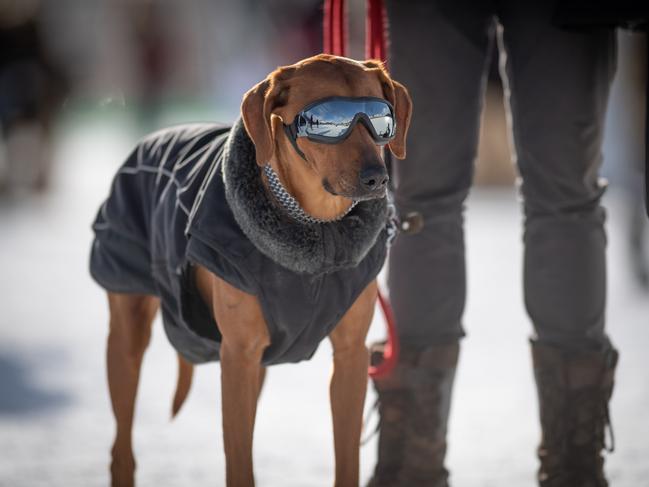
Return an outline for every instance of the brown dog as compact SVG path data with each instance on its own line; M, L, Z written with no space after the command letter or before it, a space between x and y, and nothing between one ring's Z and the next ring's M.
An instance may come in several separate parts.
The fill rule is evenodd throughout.
M394 106L397 132L387 147L399 158L405 157L405 140L411 112L411 102L405 87L390 79L380 64L372 61L363 63L321 54L291 66L279 68L245 95L241 108L245 129L253 143L259 165L270 163L285 187L298 201L306 212L317 218L332 219L346 212L354 199L366 199L384 196L385 188L361 183L360 174L369 167L385 172L382 151L362 124L357 124L348 138L338 144L323 144L300 138L296 141L305 158L300 156L283 130L282 123L290 123L301 109L315 100L331 96L384 98ZM262 357L271 340L266 320L258 298L233 286L203 266L195 266L193 276L197 290L216 323L221 336L220 351L222 386L222 412L228 486L253 486L252 444L256 407L264 376ZM376 282L372 281L346 311L329 336L334 350L334 368L330 388L335 444L335 486L357 486L359 472L359 444L363 406L366 389L368 360L365 338L373 313L377 291ZM149 340L152 322L161 301L155 295L109 292L110 328L107 353L109 386L117 427L111 470L113 486L133 486L135 466L131 438L134 405L141 361ZM173 406L174 415L178 411L189 390L193 367L184 359L179 357L180 375Z

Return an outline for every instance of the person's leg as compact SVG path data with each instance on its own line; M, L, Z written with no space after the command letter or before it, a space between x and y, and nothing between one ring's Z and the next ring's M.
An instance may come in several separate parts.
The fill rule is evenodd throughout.
M406 347L420 348L427 345L457 342L464 334L461 322L466 295L463 220L463 204L471 185L479 131L479 120L486 78L486 65L490 55L493 36L492 19L488 12L470 2L463 8L452 2L420 0L404 2L387 1L390 30L390 68L392 75L409 89L413 102L413 113L407 141L407 159L394 163L395 203L402 219L414 211L423 217L423 227L416 233L401 233L392 247L389 262L389 281L390 297L397 321L400 343Z
M391 377L374 381L379 397L381 415L378 463L370 485L446 486L448 475L444 467L445 441L452 386L459 351L458 342L464 334L461 323L465 300L465 271L462 206L471 185L479 130L479 118L484 90L485 70L493 37L491 14L484 8L465 2L419 1L387 1L391 43L390 67L392 75L410 90L414 108L407 144L407 159L394 165L396 207L402 219L412 213L419 213L424 225L419 231L403 233L397 238L390 254L388 281L402 352L400 361Z
M526 307L536 333L532 349L539 396L543 438L539 453L541 464L539 480L542 486L607 485L603 475L601 454L617 355L604 331L605 287L605 213L599 202L605 187L599 178L604 117L609 89L615 69L615 33L609 29L563 30L552 24L553 2L520 3L507 1L499 16L504 29L499 37L504 78L513 122L513 137L522 183L525 217L524 291Z
M602 159L601 152L603 124L609 89L615 69L615 38L612 30L566 31L553 26L550 22L551 6L545 18L539 13L514 12L503 18L507 77L511 93L510 102L517 162L522 177L525 217L525 246L524 279L526 306L540 342L579 350L598 350L611 348L604 329L605 289L605 212L599 201L605 188L598 175Z

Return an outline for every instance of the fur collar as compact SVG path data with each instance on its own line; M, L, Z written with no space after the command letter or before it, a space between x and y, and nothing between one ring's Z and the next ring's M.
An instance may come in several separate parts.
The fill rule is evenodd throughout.
M318 275L358 265L374 245L379 242L384 245L386 240L387 204L386 198L359 202L352 211L339 221L320 224L303 224L289 218L284 211L273 202L269 193L262 182L261 171L255 160L255 148L244 127L240 118L232 128L224 149L223 172L226 198L236 221L244 233L260 251L275 262L297 273Z

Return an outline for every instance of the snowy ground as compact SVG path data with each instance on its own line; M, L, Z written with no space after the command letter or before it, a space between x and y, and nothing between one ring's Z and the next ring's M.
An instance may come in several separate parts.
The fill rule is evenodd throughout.
M52 192L38 198L0 201L0 487L43 486L108 486L108 461L113 429L104 369L107 308L103 292L91 281L86 268L91 233L89 225L101 200L105 197L111 177L132 142L128 125L118 129L88 124L65 134L57 151L57 169ZM520 212L513 189L474 191L468 204L467 229L469 292L465 324L470 336L464 341L451 421L449 462L455 487L532 487L536 463L534 452L539 433L527 338L530 328L522 306ZM217 363L198 367L189 401L176 421L168 421L176 373L175 357L158 322L144 364L134 433L139 486L223 486L224 468L220 422L219 372ZM255 466L258 485L289 487L327 486L332 484L333 454L327 390L331 350L326 342L309 363L271 368L260 405L255 440ZM627 264L620 201L610 194L609 330L622 355L612 409L618 449L607 463L613 487L649 486L649 358L649 296L633 286ZM367 480L375 461L375 439L362 449L362 480ZM370 333L381 337L384 325L377 319Z

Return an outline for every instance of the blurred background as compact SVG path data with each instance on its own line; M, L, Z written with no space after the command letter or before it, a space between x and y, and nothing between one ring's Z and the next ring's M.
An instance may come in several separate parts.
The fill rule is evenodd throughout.
M104 352L108 315L104 292L88 276L87 261L91 239L90 222L108 191L113 174L139 137L157 128L190 120L234 121L243 93L275 68L322 51L322 2L318 0L0 0L0 486L108 486L108 462L114 427L104 371ZM455 486L533 486L536 464L535 449L539 436L535 395L526 339L532 330L523 308L521 280L521 214L508 147L501 86L494 58L488 85L474 189L467 204L467 243L469 290L465 326L470 336L464 341L451 419L449 461ZM647 51L643 35L619 31L619 66L608 109L604 173L611 183L604 201L609 213L609 331L622 356L612 407L618 449L608 462L612 486L649 486L649 358L649 232L642 199ZM140 486L223 485L224 467L220 421L219 364L198 367L189 400L177 420L169 420L176 370L175 356L158 322L142 373L134 436ZM333 483L333 451L328 396L330 346L324 342L312 361L295 366L277 366L270 370L258 412L255 448L255 467L259 486L325 486ZM363 58L364 1L348 1L350 57ZM362 448L362 480L368 479L375 460L376 436ZM386 330L378 312L369 338L380 338ZM369 412L375 396L369 392L366 408Z

